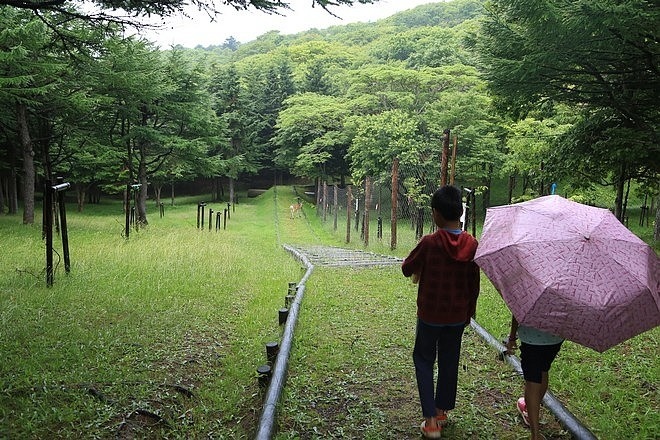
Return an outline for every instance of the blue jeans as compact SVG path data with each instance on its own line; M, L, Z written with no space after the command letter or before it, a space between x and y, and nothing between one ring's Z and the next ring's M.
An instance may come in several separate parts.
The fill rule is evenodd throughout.
M420 400L424 417L432 417L436 415L436 408L443 410L449 410L454 409L456 400L459 360L462 337L465 325L430 325L418 319L413 357ZM438 368L437 375L437 381L434 392L433 372L436 359Z

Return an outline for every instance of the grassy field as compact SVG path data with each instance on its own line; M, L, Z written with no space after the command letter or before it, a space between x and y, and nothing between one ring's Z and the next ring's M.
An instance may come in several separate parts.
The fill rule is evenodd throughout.
M329 231L306 205L303 218L289 219L288 207L294 198L291 188L280 187L254 199L241 198L225 230L196 229L196 199L178 200L176 206L168 206L162 219L154 207L149 226L123 238L121 205L113 201L86 207L84 213L68 212L72 269L67 276L60 261L52 288L45 287L45 257L40 225L22 226L19 217L0 216L0 356L0 439L73 438L201 438L238 439L253 438L261 408L262 393L257 384L255 368L265 362L265 344L280 337L276 311L283 306L288 281L298 281L304 272L281 244L322 244L343 247L343 237ZM286 387L278 417L278 439L417 439L420 417L411 358L415 313L415 289L396 267L358 270L318 267L309 280L299 318ZM551 372L551 391L601 439L650 439L660 437L660 416L658 344L658 327L600 355L567 342ZM522 389L522 380L470 329L464 339L459 386L459 401L446 437L460 439L522 439L529 435L518 419L514 404ZM498 338L504 335L510 314L485 278L478 310L478 321ZM548 439L570 438L546 410L542 417ZM398 248L395 253L402 257L409 249ZM377 252L388 252L387 247L374 245Z

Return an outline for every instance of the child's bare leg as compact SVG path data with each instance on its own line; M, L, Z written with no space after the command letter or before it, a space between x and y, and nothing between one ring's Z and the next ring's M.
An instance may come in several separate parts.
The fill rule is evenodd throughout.
M531 432L531 440L539 440L542 438L540 434L540 405L548 387L548 372L542 372L542 382L538 383L527 381L525 383L525 400Z

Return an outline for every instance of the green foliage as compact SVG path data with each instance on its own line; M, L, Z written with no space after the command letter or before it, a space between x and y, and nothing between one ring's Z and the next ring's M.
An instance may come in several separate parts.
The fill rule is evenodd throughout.
M648 1L548 1L531 4L514 0L494 0L487 3L487 13L483 22L483 35L478 44L490 89L495 93L498 106L501 110L517 118L523 118L531 111L559 103L572 107L578 118L569 130L561 129L557 134L563 135L553 146L552 164L557 172L568 178L576 177L585 184L608 181L617 188L616 214L622 215L623 184L630 179L649 179L657 182L660 171L660 151L657 140L658 113L657 108L658 94L657 43L657 24L660 19L660 8Z
M285 101L285 108L280 112L276 128L277 132L274 138L274 142L277 147L275 161L280 167L289 168L294 175L309 177L323 176L346 173L346 164L344 160L348 144L344 129L345 120L349 114L348 106L342 99L313 93L305 93L292 96Z

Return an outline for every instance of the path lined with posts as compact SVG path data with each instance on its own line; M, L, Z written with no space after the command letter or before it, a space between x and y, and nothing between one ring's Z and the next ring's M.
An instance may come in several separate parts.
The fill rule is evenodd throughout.
M284 323L284 329L280 349L274 361L273 370L265 397L256 436L256 440L268 440L272 438L276 425L277 406L285 384L291 348L299 310L305 290L305 282L311 275L315 266L336 267L375 267L401 264L402 259L393 256L381 255L365 251L318 245L289 245L283 244L284 248L305 265L307 270L297 286L297 293L288 310L288 317ZM596 438L590 430L582 425L549 391L544 398L544 404L555 416L566 430L571 433L574 439L583 440L592 440ZM506 348L494 337L472 319L471 326L482 339L501 353ZM507 356L509 364L520 374L522 373L518 359L514 356ZM276 192L275 206L278 205Z

